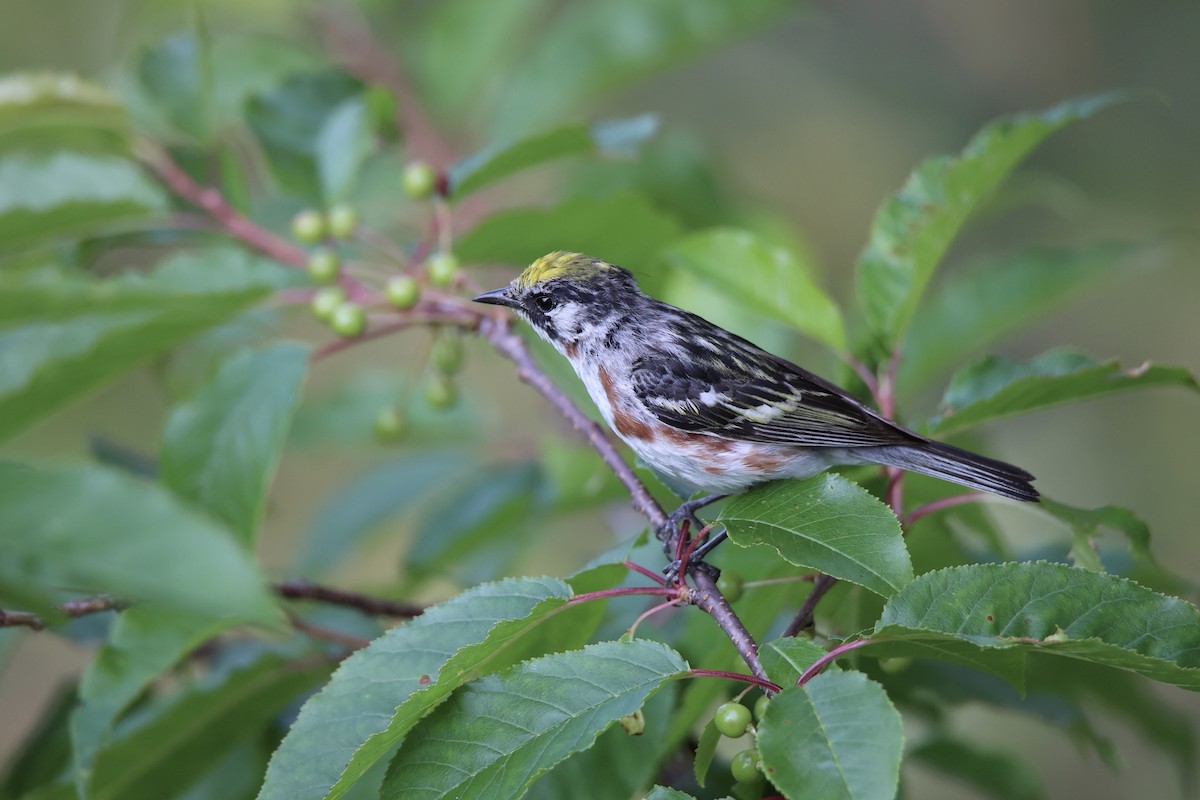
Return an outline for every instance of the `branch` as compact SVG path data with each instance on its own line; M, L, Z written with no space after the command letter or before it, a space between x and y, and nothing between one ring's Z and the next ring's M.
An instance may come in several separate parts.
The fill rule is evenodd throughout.
M737 651L749 667L754 676L767 681L767 676L758 657L757 645L731 607L726 599L717 588L714 579L703 569L694 571L693 579L697 586L695 604L711 616L727 635Z
M783 636L794 636L812 626L814 621L814 615L816 606L825 594L837 583L837 579L825 574L819 574L816 578L812 589L796 616L784 631Z
M802 685L806 683L822 671L827 665L847 652L872 644L872 639L859 639L842 643L826 653L810 666L799 678L796 685Z
M338 588L315 584L303 579L292 579L273 584L273 589L279 596L294 600L311 600L354 608L369 616L381 616L408 619L421 615L425 608L415 604L366 595Z
M271 587L277 595L286 599L315 601L355 608L367 615L408 619L418 616L425 610L419 605L370 596L338 588L315 584L302 579L293 579L275 584ZM69 601L57 606L57 610L68 617L75 618L106 611L120 611L130 606L128 602L104 596ZM0 628L21 626L40 631L45 629L47 621L37 613L21 611L7 611L0 609Z
M217 189L199 185L160 147L146 145L139 148L138 157L173 193L205 211L224 227L230 234L248 244L255 249L283 263L302 268L306 265L308 257L305 251L248 219L231 206Z
M506 319L489 315L480 320L479 331L499 353L516 364L518 377L546 397L589 442L630 493L633 507L656 527L666 521L666 514L633 471L626 463L599 426L585 415L549 378L536 364L523 339L513 332Z
M339 645L352 651L364 648L370 643L367 639L333 629L311 623L299 616L289 612L287 616L290 624L298 631L313 638Z
M951 507L968 503L983 502L990 500L994 496L979 492L971 492L951 496L929 502L918 507L901 518L901 525L906 528L919 519L929 514Z
M107 596L97 596L97 597L68 601L56 607L59 612L71 618L77 618L100 612L124 610L128 604ZM30 612L0 610L0 627L27 627L38 632L45 629L46 622L40 615Z

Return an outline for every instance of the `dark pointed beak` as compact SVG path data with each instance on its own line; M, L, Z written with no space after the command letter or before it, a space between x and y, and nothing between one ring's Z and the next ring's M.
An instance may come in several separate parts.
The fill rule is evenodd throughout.
M513 308L517 307L518 303L511 298L509 294L509 287L505 286L479 295L472 299L476 302L498 305Z

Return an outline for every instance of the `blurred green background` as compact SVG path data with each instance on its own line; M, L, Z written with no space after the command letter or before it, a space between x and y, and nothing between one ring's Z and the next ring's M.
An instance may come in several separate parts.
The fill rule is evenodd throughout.
M815 3L637 83L602 93L590 106L552 109L547 116L574 120L657 112L670 136L707 155L738 214L767 212L809 248L825 285L841 300L851 299L852 267L878 203L897 188L918 161L933 153L957 151L982 123L1003 113L1045 107L1066 97L1115 88L1145 90L1154 98L1119 106L1051 138L1007 187L995 205L1017 209L980 216L948 258L946 274L972 256L1002 250L1012 241L1054 244L1119 239L1158 243L1152 253L1001 348L1008 356L1027 357L1062 344L1135 366L1145 360L1200 368L1200 287L1196 239L1200 218L1200 4L1192 0L1147 3L918 0L866 2ZM989 453L1016 461L1037 475L1042 492L1079 506L1115 504L1135 509L1151 525L1155 555L1185 577L1200 573L1194 500L1200 435L1196 397L1165 390L1124 395L992 426ZM65 69L105 81L144 46L192 24L192 6L164 0L0 0L0 71ZM1100 718L1097 724L1118 742L1125 770L1113 775L1092 755L1078 755L1059 734L1021 719L978 714L968 707L961 722L983 724L978 740L1020 751L1035 763L1052 797L1173 797L1176 783L1166 759L1121 733L1119 721ZM152 453L167 400L147 374L104 389L0 448L0 455L82 454L94 433ZM87 652L49 634L26 637L0 679L0 763L6 759L63 677L77 672ZM285 459L275 490L266 562L278 567L290 532L302 528L328 487L341 483L359 464L319 454ZM509 427L497 450L524 455L544 421L543 404L482 348L474 348L464 392L497 398L479 414ZM320 13L338 15L338 6L276 0L205 3L211 29L266 31L321 47ZM402 59L416 48L439 45L420 27L431 2L363 3L380 36ZM411 341L387 339L317 369L314 390L339 386L365 364L395 364ZM463 153L492 133L463 112L473 97L439 110ZM909 797L962 797L961 792L909 770ZM1150 687L1200 721L1200 699L1184 690ZM590 524L563 532L563 560L577 562ZM516 188L526 204L552 190L562 171ZM908 398L907 409L914 418L933 412L935 396ZM515 130L532 121L497 114L487 125ZM358 568L386 581L387 558ZM416 76L421 86L445 90L438 76ZM506 62L520 64L520 52L502 54ZM297 320L296 331L311 334L313 327ZM480 280L508 280L497 270Z

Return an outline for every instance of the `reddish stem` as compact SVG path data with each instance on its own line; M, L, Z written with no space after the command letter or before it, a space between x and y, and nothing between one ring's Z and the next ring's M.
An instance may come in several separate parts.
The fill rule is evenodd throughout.
M837 583L837 579L825 574L818 574L814 581L813 587L801 608L782 634L786 636L794 636L812 626L814 620L815 608L824 595Z
M768 680L745 674L716 670L691 669L690 674L696 677L714 677L735 680L759 686L770 691L772 693L777 693L782 691L782 687Z
M799 678L796 685L803 685L822 671L829 664L846 653L873 643L871 639L859 639L840 644L825 654L810 666Z
M627 560L622 562L623 566L640 574L666 587L667 583L662 576L655 573L651 570L641 565L631 561Z
M972 503L987 501L991 499L990 495L980 492L971 492L951 496L930 502L920 506L901 518L902 526L907 527L922 517L950 507Z
M233 236L245 242L255 249L283 263L302 268L306 265L308 257L305 251L253 222L241 214L228 203L217 189L199 185L162 149L140 153L141 161L156 174L175 194L202 209L215 219Z
M638 595L647 595L673 597L686 602L686 597L681 594L680 590L674 587L662 586L653 587L620 587L575 595L568 601L568 605L574 605L590 601L608 599L615 597Z

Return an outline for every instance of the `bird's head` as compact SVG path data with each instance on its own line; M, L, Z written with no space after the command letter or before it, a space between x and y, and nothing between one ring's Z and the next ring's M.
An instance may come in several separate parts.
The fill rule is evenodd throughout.
M575 344L603 336L609 329L608 323L643 297L633 276L627 270L599 259L578 253L558 251L537 259L507 286L479 295L474 301L510 307L529 322L534 329L564 354Z

